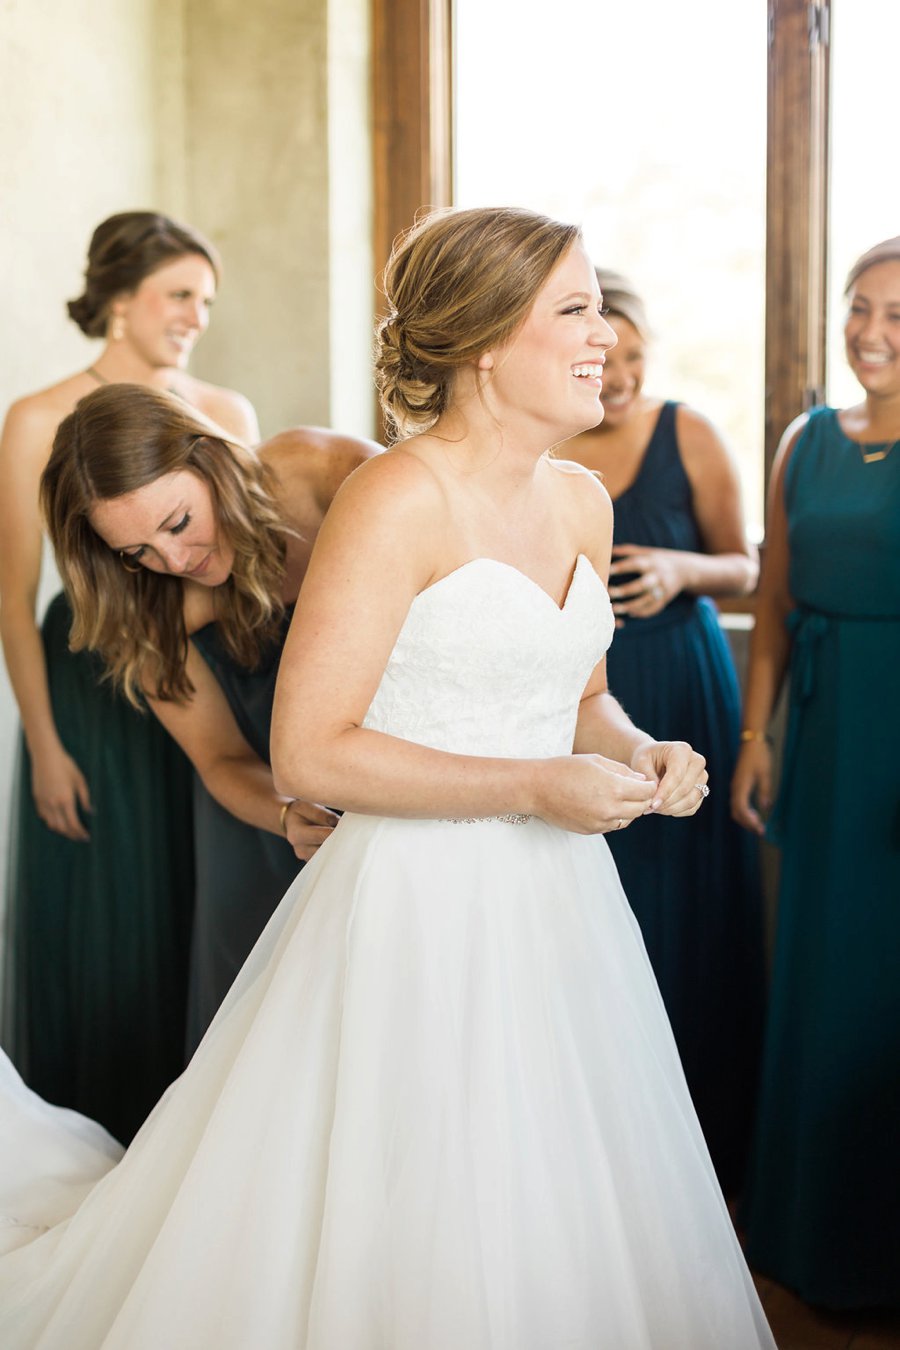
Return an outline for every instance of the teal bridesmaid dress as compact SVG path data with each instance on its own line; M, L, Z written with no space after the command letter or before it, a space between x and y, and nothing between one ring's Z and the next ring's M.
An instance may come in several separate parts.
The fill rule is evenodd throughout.
M49 829L37 814L32 794L30 760L22 742L12 806L3 989L2 1043L29 1086L53 1104L71 1107L101 1122L119 1140L128 1143L167 1086L183 1070L189 949L194 891L192 768L183 753L149 712L139 713L103 679L103 665L93 654L68 650L71 610L63 594L50 603L42 627L51 702L60 737L86 778L91 795L90 843L73 841Z
M197 884L191 952L187 1023L187 1052L194 1051L273 912L303 866L285 839L236 819L218 804L197 780L194 799ZM222 689L245 740L263 761L269 763L269 740L276 676L293 609L291 605L285 614L281 633L252 670L240 666L229 653L214 622L192 634L192 640Z
M737 753L740 724L740 693L730 650L711 599L681 593L658 614L646 619L627 618L616 635L606 661L610 687L636 724L659 739L687 739L706 759L712 792L700 812L688 821L650 815L634 822L630 828L607 836L626 894L638 921L668 1014L694 1102L721 1185L727 1194L738 1194L744 1181L761 1048L765 976L761 886L756 841L731 820L728 788ZM693 508L693 492L681 461L676 432L677 403L664 403L635 481L614 502L614 541L701 552L704 546Z
M749 1262L814 1303L833 1307L900 1306L900 610L900 444L870 463L841 430L835 409L815 409L788 462L785 485L789 537L792 645L789 719L780 793L769 834L782 848L781 888L770 1012L750 1183L743 1214Z

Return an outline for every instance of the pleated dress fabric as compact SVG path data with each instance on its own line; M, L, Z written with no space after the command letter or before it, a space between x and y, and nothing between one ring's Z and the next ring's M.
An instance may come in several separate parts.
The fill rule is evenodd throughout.
M771 838L783 849L777 935L758 1124L748 1197L743 1214L752 1263L814 1303L835 1307L900 1306L900 779L897 768L900 740L900 445L881 460L865 464L859 446L844 435L834 408L815 409L790 458L785 480L790 556L789 584L793 600L789 714L780 793L770 826Z
M568 833L535 818L450 821L346 814L280 904L191 1062L118 1165L89 1122L59 1118L5 1072L0 1077L0 1237L0 1345L12 1350L523 1350L774 1350L696 1119L652 972L604 839ZM613 630L601 580L582 556L562 607L520 571L489 559L474 559L415 598L364 723L370 729L458 754L540 757L571 752L580 695Z
M72 841L49 829L37 815L31 789L31 763L21 741L12 803L9 871L7 883L2 1043L30 1086L50 1101L89 1114L122 1141L130 1140L167 1086L183 1069L188 962L194 893L192 769L185 757L150 712L138 713L102 679L102 666L93 655L68 650L71 611L61 594L49 605L42 628L52 708L61 739L87 780L92 802L89 843Z
M686 740L706 757L711 792L701 811L688 822L650 815L608 838L627 896L638 920L674 1032L692 1095L723 1189L736 1195L744 1179L756 1092L765 998L765 965L761 886L756 841L730 819L729 788L738 746L740 696L734 664L714 606L708 598L680 594L659 614L646 619L626 618L607 657L609 686L636 724L657 738ZM635 482L614 501L614 542L704 552L693 506L691 486L681 462L676 433L676 403L664 403Z
M195 785L194 807L197 877L188 1002L188 1052L195 1050L240 969L282 897L303 866L285 839L236 819L215 801L197 778ZM293 610L290 606L284 618L281 633L252 670L241 667L229 653L215 624L208 624L191 637L218 682L248 744L265 763L269 763L269 740L275 683L283 643Z

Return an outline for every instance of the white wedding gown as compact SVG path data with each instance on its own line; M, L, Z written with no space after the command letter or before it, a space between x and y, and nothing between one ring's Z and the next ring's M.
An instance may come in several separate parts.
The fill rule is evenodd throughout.
M537 819L454 822L347 815L286 895L186 1072L164 1097L124 1157L93 1123L43 1104L6 1065L0 1081L0 1344L4 1350L575 1350L752 1350L774 1346L718 1189L646 955L603 839L566 833ZM372 728L449 751L488 756L550 756L571 752L579 695L613 632L603 584L582 556L562 610L522 572L487 559L470 562L415 598L365 723Z

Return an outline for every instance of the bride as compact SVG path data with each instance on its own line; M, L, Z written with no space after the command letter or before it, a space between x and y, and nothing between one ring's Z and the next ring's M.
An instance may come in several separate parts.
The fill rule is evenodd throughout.
M750 1350L773 1345L712 1170L646 956L601 834L651 812L690 817L708 792L702 758L681 742L654 742L631 724L606 689L604 655L614 628L605 586L611 547L611 503L593 476L544 452L599 420L603 356L614 341L578 230L523 211L478 209L434 215L404 237L389 264L378 364L382 398L401 443L358 469L339 493L318 539L282 661L273 722L273 770L281 793L339 805L347 813L281 903L189 1066L122 1157L93 1123L40 1102L6 1068L0 1096L0 1198L7 1252L0 1260L0 1343L9 1350L562 1350ZM148 516L139 491L97 504L92 526L112 549L140 550ZM176 513L164 478L153 485L159 519Z

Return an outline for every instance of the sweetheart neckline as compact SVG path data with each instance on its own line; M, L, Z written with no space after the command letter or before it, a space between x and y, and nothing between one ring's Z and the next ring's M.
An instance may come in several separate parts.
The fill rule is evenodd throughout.
M505 570L524 580L531 588L539 593L559 614L563 614L568 606L582 562L585 562L602 586L602 580L585 552L579 552L576 556L570 581L563 599L560 604L536 581L526 573L512 564L487 556L481 556L471 559L460 565L418 593L414 598L414 603L475 565L487 563Z

